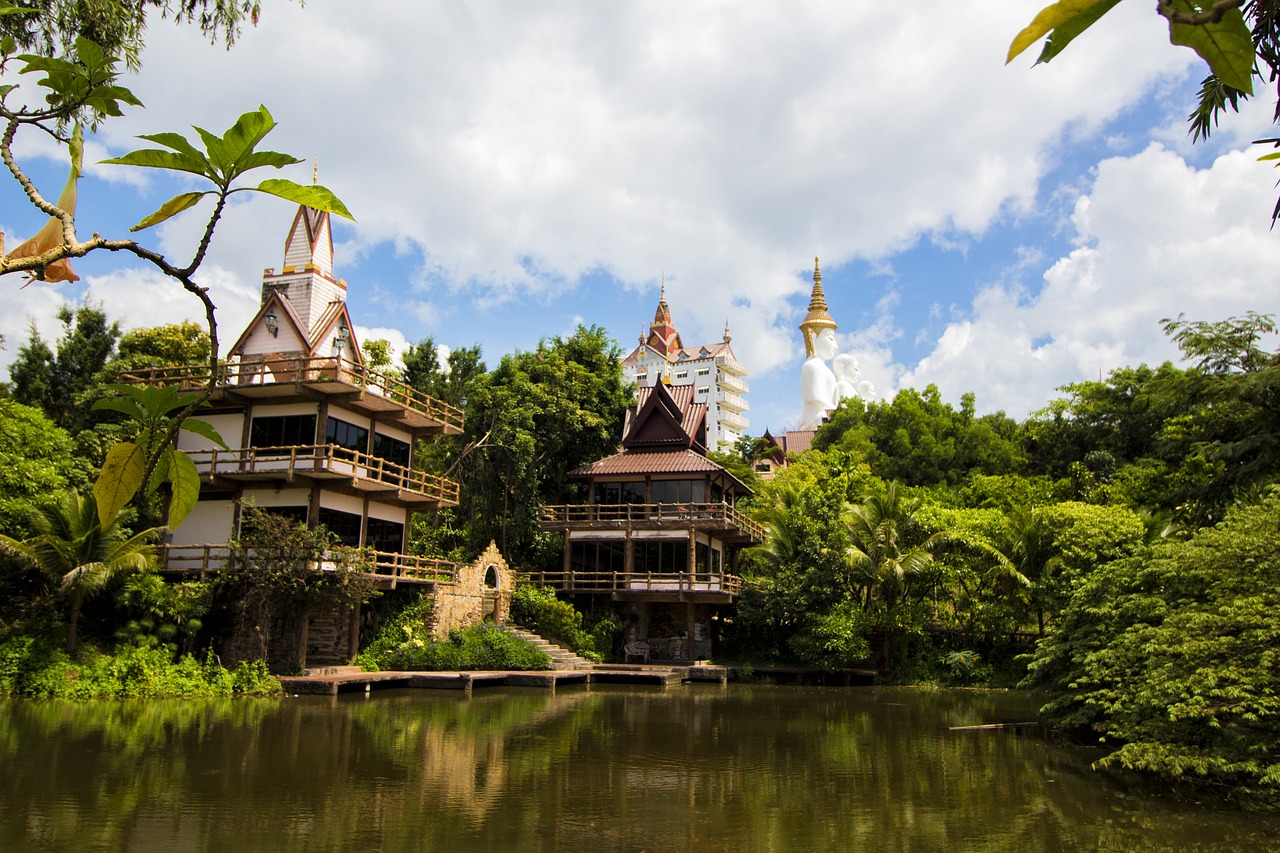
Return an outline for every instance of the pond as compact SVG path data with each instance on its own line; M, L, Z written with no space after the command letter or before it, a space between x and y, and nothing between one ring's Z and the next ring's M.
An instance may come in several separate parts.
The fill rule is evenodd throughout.
M394 690L334 697L107 703L0 702L0 850L213 851L429 850L434 851L698 851L1267 849L1280 837L1280 817L1242 814L1134 791L1090 770L1096 751L1058 747L1027 728L952 731L950 727L1032 720L1035 704L1016 693L882 688L689 685L669 688L605 687L459 692Z

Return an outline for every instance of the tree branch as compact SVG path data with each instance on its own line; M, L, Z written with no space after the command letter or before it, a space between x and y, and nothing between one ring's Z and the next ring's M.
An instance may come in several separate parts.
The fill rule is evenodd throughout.
M1203 25L1213 23L1219 23L1227 11L1243 7L1248 0L1219 0L1206 10L1195 13L1189 13L1179 10L1173 0L1157 0L1157 12L1168 19L1172 23L1192 25Z

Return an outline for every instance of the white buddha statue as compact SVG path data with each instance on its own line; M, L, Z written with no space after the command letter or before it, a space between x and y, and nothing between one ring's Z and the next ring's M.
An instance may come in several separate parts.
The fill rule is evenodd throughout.
M803 406L798 429L815 429L820 426L827 413L837 405L837 377L826 362L835 357L837 346L835 336L836 324L827 311L827 307L821 285L821 273L815 257L814 284L808 313L800 326L804 339L807 358L801 370L801 387Z
M859 364L856 357L846 352L833 357L832 365L836 380L836 403L847 398L860 397L858 379L860 373Z

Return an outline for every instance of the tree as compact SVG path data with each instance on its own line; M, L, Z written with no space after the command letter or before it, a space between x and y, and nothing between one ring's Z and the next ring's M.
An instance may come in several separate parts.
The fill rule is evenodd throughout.
M21 529L23 536L30 531L26 528L37 506L48 503L51 497L71 487L81 487L90 475L74 452L72 438L52 422L38 409L0 398L0 529L13 534Z
M61 502L38 508L30 521L36 535L23 540L0 534L0 548L28 560L40 570L69 605L67 650L74 655L77 643L77 627L84 600L100 591L113 579L124 573L150 571L156 564L155 543L166 528L152 528L130 535L118 519L105 527L101 524L94 498L69 491Z
M1239 102L1254 95L1253 77L1275 84L1280 93L1280 7L1272 0L1216 0L1202 3L1191 0L1157 0L1156 13L1167 20L1172 44L1192 48L1209 65L1209 73L1202 83L1196 106L1188 118L1193 141L1208 138L1225 108L1238 111ZM1036 64L1052 60L1077 37L1118 4L1121 0L1058 0L1043 9L1011 42L1006 62L1010 62L1038 40L1046 38ZM1280 161L1280 152L1274 152L1259 159ZM1272 213L1273 225L1280 217L1280 200ZM1280 104L1278 100L1273 120L1280 124ZM1280 139L1259 140L1280 147Z
M620 440L624 414L633 398L622 380L621 350L601 327L579 327L571 337L543 339L535 350L505 355L496 369L469 382L465 442L449 450L445 475L458 474L461 492L458 518L465 519L468 547L476 551L492 540L516 563L539 559L537 525L539 504L568 503L573 493L567 473L615 451ZM478 368L478 349L474 361L468 358L468 369ZM548 536L548 544L560 541Z
M0 21L18 34L0 37L0 69L17 63L19 74L42 74L31 88L0 84L0 158L28 200L50 219L41 230L0 259L0 276L19 271L38 281L77 281L70 259L103 250L131 254L174 280L203 304L209 337L209 385L171 418L170 432L150 450L140 482L149 482L185 419L211 394L216 380L217 326L214 301L196 277L230 197L240 192L260 192L350 218L350 213L329 189L276 178L264 180L253 186L241 183L247 174L261 168L279 169L302 161L298 158L258 147L276 125L265 105L244 114L221 137L196 126L199 147L178 133L150 134L140 137L161 147L138 150L104 162L112 164L161 169L197 176L207 188L184 192L169 200L131 229L140 231L182 214L210 196L214 204L190 262L180 266L134 240L105 238L97 234L82 242L77 238L75 213L78 181L82 174L83 143L82 120L94 125L141 103L129 89L119 85L119 49L137 48L148 8L169 11L170 3L136 0L104 10L55 0L34 10L0 0ZM66 145L70 162L69 176L56 204L47 201L14 157L13 146L18 131L43 133ZM233 35L243 14L257 15L257 7L217 0L211 11L206 0L182 0L175 13L190 19L198 9L205 30ZM95 22L98 10L106 16L107 48L78 32ZM43 103L13 103L27 93L44 90ZM45 48L43 53L17 53L19 43ZM32 32L59 34L59 38L33 36ZM65 47L65 56L53 55L59 44Z
M358 607L376 594L368 552L342 545L334 534L322 526L310 528L304 523L252 506L244 506L240 536L230 543L229 571L220 573L216 580L220 593L235 603L242 626L254 626L260 644L259 657L266 659L275 633L289 656L288 671L299 672L306 664L305 632L310 615Z
M109 322L101 306L81 305L74 309L65 304L57 314L65 329L52 351L33 326L27 343L21 348L10 370L12 396L17 402L41 408L58 426L76 433L90 425L94 419L88 412L89 400L84 399L86 392L94 388L98 375L111 357L120 337L119 322Z
M40 13L26 16L0 17L0 35L12 37L20 48L51 56L71 54L77 37L89 38L108 52L123 55L132 69L137 70L148 15L152 13L181 22L195 23L212 42L221 37L229 48L238 37L245 19L256 25L261 13L261 3L254 0L138 0L117 0L113 2L77 2L73 0L25 0L24 7Z
M1058 695L1042 711L1050 721L1088 731L1092 740L1120 746L1100 763L1168 778L1227 785L1236 793L1257 795L1273 804L1280 800L1280 671L1277 665L1276 637L1280 635L1280 494L1274 490L1258 504L1234 507L1220 526L1199 530L1190 541L1167 541L1145 554L1104 564L1079 584L1055 627L1036 649L1027 685L1054 691Z

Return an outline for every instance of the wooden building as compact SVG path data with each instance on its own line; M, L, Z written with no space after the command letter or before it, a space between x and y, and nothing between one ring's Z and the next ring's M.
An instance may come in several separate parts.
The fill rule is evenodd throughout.
M283 267L264 271L260 309L230 350L216 378L216 388L200 417L213 425L230 450L189 432L180 433L179 447L189 455L203 479L199 503L164 546L164 571L180 574L215 572L226 564L228 540L237 535L245 502L331 530L344 544L370 549L379 586L390 589L400 584L457 585L460 565L405 554L410 514L457 504L457 483L413 469L414 446L419 440L463 431L463 411L421 394L399 380L367 370L346 304L346 282L335 277L329 214L300 206L285 241ZM317 620L308 633L326 639L307 643L306 657L312 664L347 663L358 652L358 613ZM205 386L209 367L201 365L134 372L121 381L171 385L191 391Z
M540 528L564 533L562 570L535 574L532 580L573 596L605 595L628 605L628 653L644 659L701 660L711 656L713 616L735 603L743 584L736 572L740 549L763 541L763 530L736 507L738 500L750 494L750 488L706 456L707 404L695 399L695 387L660 384L640 389L637 403L628 413L620 452L570 473L570 477L590 483L589 500L585 505L542 506Z

